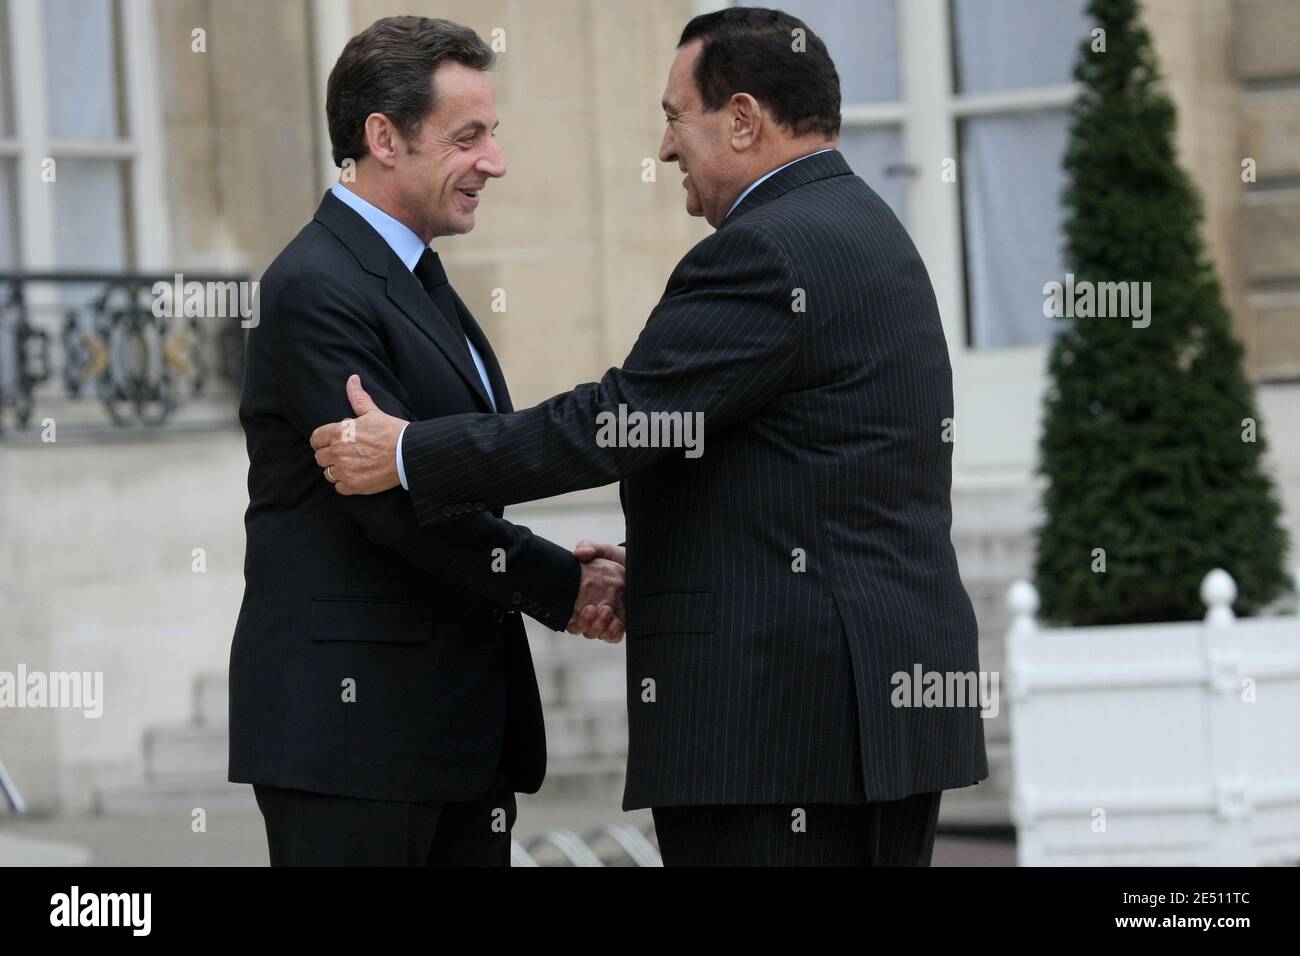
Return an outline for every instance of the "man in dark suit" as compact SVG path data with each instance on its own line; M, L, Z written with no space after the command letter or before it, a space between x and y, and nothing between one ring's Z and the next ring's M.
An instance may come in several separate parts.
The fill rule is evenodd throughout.
M626 520L629 749L625 809L652 806L665 863L929 864L941 790L972 785L988 775L978 702L936 694L922 706L898 689L917 671L971 684L978 672L976 625L950 542L951 447L943 435L953 415L951 371L936 303L924 264L899 221L835 150L840 120L839 78L822 42L799 20L771 10L734 8L694 19L683 32L663 100L668 122L660 157L683 168L688 210L718 229L685 255L623 366L536 407L504 416L468 415L411 423L367 406L351 442L341 442L338 423L317 429L311 444L346 496L388 487L383 465L401 448L415 511L424 524L451 528L470 499L499 505L621 480ZM646 433L675 435L671 416L703 415L704 447L682 449ZM622 558L622 550L598 545L582 552ZM791 49L801 29L807 46ZM620 441L608 440L616 417Z
M231 649L229 780L252 784L265 819L271 864L509 864L515 792L536 792L544 778L546 750L539 696L520 611L557 630L576 625L577 602L619 605L622 567L610 561L579 563L572 553L503 519L501 509L478 498L461 506L455 525L422 529L405 491L352 499L333 494L311 461L308 437L318 422L350 411L336 382L359 370L383 405L411 418L512 411L506 384L486 337L454 292L429 241L471 230L481 189L507 170L491 135L497 119L488 68L493 53L471 30L443 21L401 16L378 22L348 43L329 79L327 110L335 163L356 173L327 192L315 216L267 270L261 282L260 323L250 334L240 415L250 456L245 595Z

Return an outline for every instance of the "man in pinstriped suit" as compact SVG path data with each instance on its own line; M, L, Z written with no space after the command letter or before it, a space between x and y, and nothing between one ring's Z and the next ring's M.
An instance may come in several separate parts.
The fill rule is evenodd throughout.
M354 381L355 441L343 442L339 423L318 428L312 443L343 494L372 493L398 485L397 456L421 524L457 520L471 501L497 507L620 480L627 528L626 548L590 544L579 556L622 559L627 571L629 757L624 809L652 807L665 864L929 864L941 790L972 785L988 776L981 719L976 707L941 698L922 707L895 693L901 675L978 673L976 625L950 542L951 445L942 436L953 411L951 372L935 298L924 265L898 219L835 150L840 122L839 80L823 43L799 20L771 10L734 8L694 18L683 33L663 100L668 122L659 158L683 168L688 210L717 228L682 259L626 361L600 379L512 415L458 415L409 424L379 411ZM599 422L636 413L703 413L706 453L598 440ZM609 608L586 609L584 625L617 629Z

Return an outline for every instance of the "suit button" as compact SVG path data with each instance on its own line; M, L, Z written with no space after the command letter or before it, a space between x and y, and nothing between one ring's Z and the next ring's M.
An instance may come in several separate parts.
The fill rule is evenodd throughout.
M521 593L516 591L511 596L511 602L516 605L522 604L523 598Z
M549 610L542 610L541 614L540 616L542 620L547 620L550 616Z
M485 510L485 503L481 501L477 501L474 506L477 511Z
M492 614L494 622L501 623L504 621L504 612L499 608L494 608Z
M452 508L450 506L446 506L443 510L443 514L446 518L452 516L453 512Z

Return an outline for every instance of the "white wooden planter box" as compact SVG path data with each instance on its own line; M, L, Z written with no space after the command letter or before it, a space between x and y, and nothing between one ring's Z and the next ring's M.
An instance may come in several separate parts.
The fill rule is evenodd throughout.
M1217 569L1205 577L1201 596L1210 609L1203 622L1123 626L1039 629L1034 620L1039 598L1029 582L1017 581L1007 596L1014 616L1007 637L1006 675L1013 775L1012 818L1017 828L1019 865L1252 865L1300 860L1300 617L1235 619L1230 608L1237 589L1229 574Z

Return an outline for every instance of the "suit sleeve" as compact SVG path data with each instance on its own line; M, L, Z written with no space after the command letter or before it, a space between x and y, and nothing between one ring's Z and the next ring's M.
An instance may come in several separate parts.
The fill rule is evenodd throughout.
M702 242L680 265L622 367L610 369L598 383L584 384L533 407L504 415L469 414L411 423L402 440L411 499L421 524L431 525L456 519L470 499L498 507L619 481L668 455L684 456L682 447L627 447L633 443L610 442L609 423L634 412L698 415L705 440L766 405L781 391L798 359L801 336L794 296L798 284L782 250L759 230L738 224Z
M396 489L376 496L332 496L337 506L362 528L369 541L395 551L437 579L512 609L524 611L554 630L564 630L573 610L580 582L580 565L569 551L481 508L456 524L436 529L419 527L406 492ZM301 272L284 286L255 335L268 335L263 345L274 350L283 414L303 439L303 456L312 456L308 438L317 426L353 416L344 387L349 374L358 373L377 405L390 414L413 418L405 389L396 378L380 334L363 299L333 276Z

